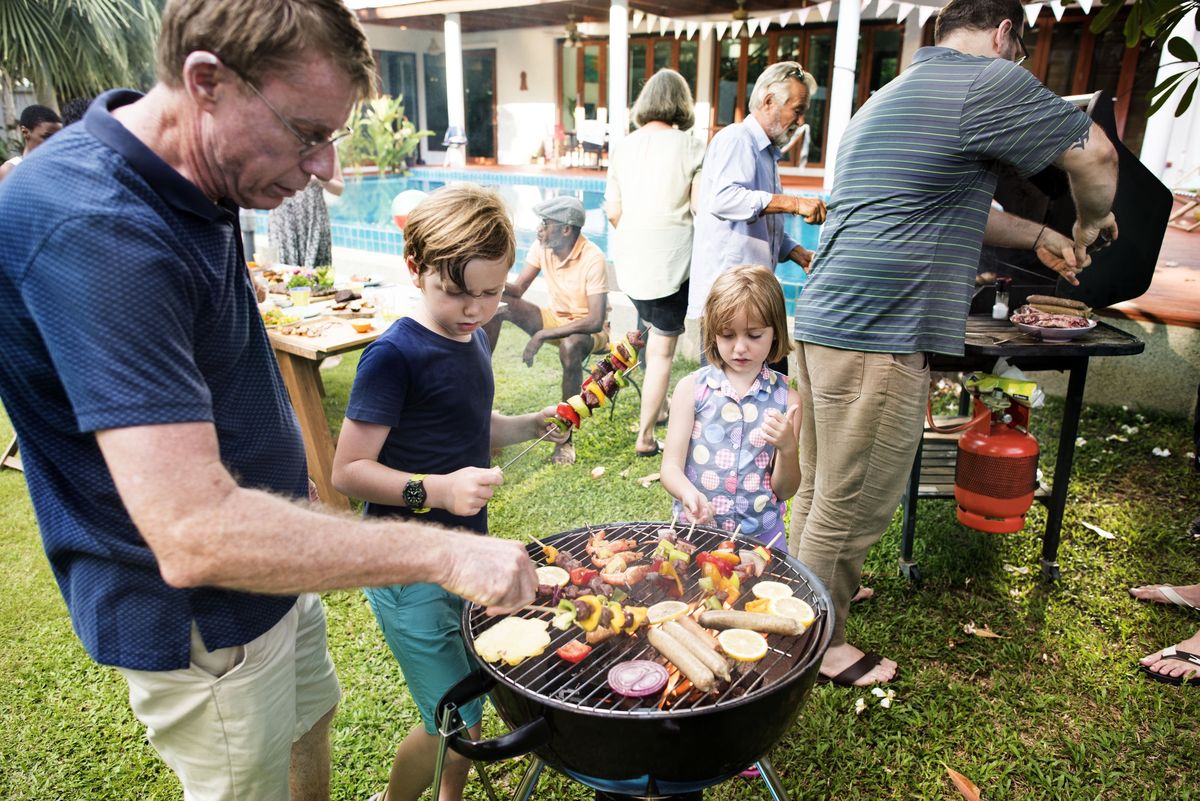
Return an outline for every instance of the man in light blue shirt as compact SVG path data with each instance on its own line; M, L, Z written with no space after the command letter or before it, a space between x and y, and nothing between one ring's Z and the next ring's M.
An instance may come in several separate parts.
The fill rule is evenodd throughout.
M818 199L783 194L777 164L784 148L804 119L810 97L817 90L815 79L796 62L787 61L770 65L756 81L749 103L750 114L743 122L729 125L715 135L708 147L702 167L692 257L687 317L700 317L708 291L718 275L734 266L747 263L759 264L774 270L778 262L790 259L808 270L813 254L786 234L782 214L801 214L808 223L819 224L825 220L825 203Z

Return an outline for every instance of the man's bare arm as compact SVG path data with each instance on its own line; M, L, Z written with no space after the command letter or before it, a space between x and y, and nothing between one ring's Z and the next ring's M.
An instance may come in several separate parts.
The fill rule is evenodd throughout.
M1077 214L1075 233L1075 248L1077 260L1082 260L1088 245L1092 244L1103 230L1112 239L1117 238L1117 227L1111 211L1118 180L1118 154L1102 128L1093 122L1089 129L1060 155L1054 163L1068 174Z
M991 246L1018 249L1033 249L1042 263L1059 273L1070 283L1078 285L1076 274L1090 263L1090 258L1085 254L1081 263L1076 260L1073 241L1047 226L992 208L989 214L983 242Z
M262 593L281 594L432 581L462 596L501 611L516 609L532 600L537 581L531 564L521 544L404 521L366 522L345 514L328 513L262 491L240 488L220 461L214 426L198 422L108 430L97 433L97 440L126 510L157 559L165 582L177 587L211 586Z
M515 282L507 282L503 294L507 297L521 298L531 285L540 271L539 268L530 264L526 264L517 278Z

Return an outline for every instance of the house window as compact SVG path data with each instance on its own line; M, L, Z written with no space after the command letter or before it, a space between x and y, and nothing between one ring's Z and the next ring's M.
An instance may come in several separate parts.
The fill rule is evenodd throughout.
M424 65L426 108L425 128L433 131L433 135L424 140L425 146L432 151L443 151L447 148L442 144L448 124L447 96L444 54L434 54L424 53L423 58Z
M419 102L416 53L407 52L375 51L382 93L395 97L403 97L405 115L411 120L416 120L420 106Z

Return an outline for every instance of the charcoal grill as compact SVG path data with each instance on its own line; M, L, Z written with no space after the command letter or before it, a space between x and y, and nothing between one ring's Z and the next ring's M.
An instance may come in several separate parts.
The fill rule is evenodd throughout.
M447 735L448 747L480 763L532 753L542 762L595 789L598 798L625 797L648 798L692 797L756 763L776 799L787 798L765 755L792 724L814 683L833 628L831 599L823 584L802 564L777 548L762 578L745 581L735 609L754 597L750 590L756 581L769 579L786 583L817 612L816 621L798 637L769 636L769 654L757 662L736 664L732 680L708 695L693 692L659 709L660 695L635 700L611 692L606 679L609 668L625 660L659 658L644 636L618 635L600 644L578 665L568 665L553 650L583 635L576 626L562 633L551 627L552 642L544 654L514 666L479 661L479 668L443 698L439 715L489 691L496 711L512 732L492 741L471 741L454 732ZM728 532L698 526L690 529L659 522L624 522L580 528L549 537L543 541L587 563L586 544L593 533L606 530L608 539L635 539L644 554L652 551L665 531L672 531L701 550L712 550L729 537ZM465 606L461 625L468 644L496 621L474 605ZM646 581L627 589L629 605L649 605L669 597L659 584ZM685 578L685 602L699 601L702 596L693 567ZM541 548L533 543L528 548L536 564L546 563ZM521 616L536 616L540 613L525 609Z

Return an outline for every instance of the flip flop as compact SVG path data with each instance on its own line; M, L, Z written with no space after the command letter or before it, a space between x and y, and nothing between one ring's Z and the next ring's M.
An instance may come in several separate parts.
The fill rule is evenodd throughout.
M660 440L655 440L655 446L652 450L644 451L636 448L635 451L638 457L650 458L658 455L662 450L665 444Z
M829 677L818 674L817 685L832 684L842 687L856 687L855 682L867 674L884 660L882 656L873 652L867 652L862 657L835 676Z
M1158 585L1153 587L1158 592L1171 604L1187 609L1200 609L1200 607L1188 601L1179 594L1172 585ZM1161 603L1152 598L1141 598L1134 596L1137 601L1152 603ZM1144 589L1140 587L1138 588L1133 588L1129 591L1132 596L1133 589Z
M1185 685L1200 685L1200 655L1178 650L1175 646L1170 646L1159 653L1160 659L1180 661L1193 666L1192 672L1177 676L1168 676L1154 671L1145 665L1139 665L1141 671L1154 681L1180 686Z

